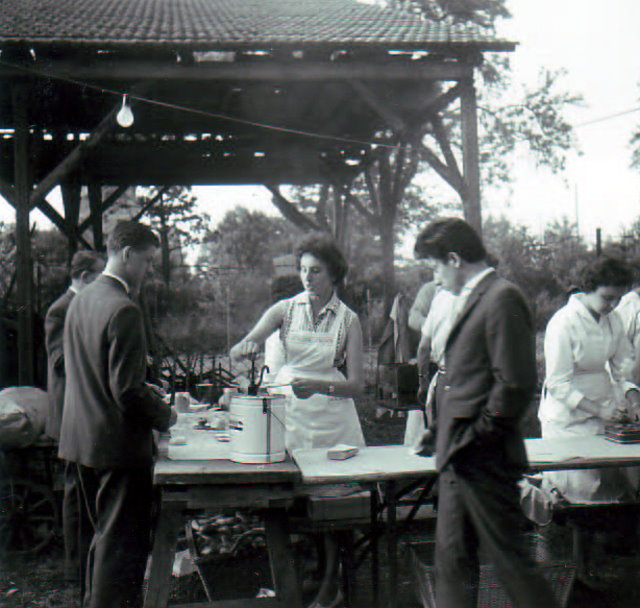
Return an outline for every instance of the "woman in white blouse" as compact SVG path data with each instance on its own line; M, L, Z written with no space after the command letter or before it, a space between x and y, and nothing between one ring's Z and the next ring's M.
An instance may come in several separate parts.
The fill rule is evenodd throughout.
M625 415L634 413L640 403L640 391L629 380L632 370L632 350L621 321L614 309L631 282L631 270L623 262L609 258L600 258L589 264L583 271L580 285L581 291L572 295L567 304L552 317L547 326L544 343L546 377L539 413L543 438L565 438L602 434L607 422L616 420ZM555 487L569 502L606 502L636 498L637 487L632 470L607 468L596 470L546 472L544 478L546 487Z

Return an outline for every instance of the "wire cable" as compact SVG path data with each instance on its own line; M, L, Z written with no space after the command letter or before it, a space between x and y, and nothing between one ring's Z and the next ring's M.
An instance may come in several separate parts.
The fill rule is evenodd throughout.
M19 70L46 78L58 80L86 88L120 97L127 95L129 99L162 107L243 125L307 137L344 143L357 144L363 146L377 146L391 148L396 148L394 144L336 136L249 120L220 113L203 110L182 105L150 98L93 84L43 70L9 62L0 59L0 65Z

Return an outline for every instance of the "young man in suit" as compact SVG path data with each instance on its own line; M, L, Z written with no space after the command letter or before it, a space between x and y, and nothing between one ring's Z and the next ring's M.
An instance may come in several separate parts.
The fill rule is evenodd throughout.
M147 353L142 313L132 297L139 289L159 244L157 238L149 228L137 222L118 222L107 242L108 258L106 269L98 279L75 296L69 308L64 334L66 385L60 440L59 457L76 464L87 516L92 523L93 533L86 563L86 588L82 608L135 608L140 605L143 578L150 541L152 489L152 472L154 449L152 430L166 431L176 420L175 413L157 392L145 383Z
M494 269L488 266L483 242L469 224L458 218L447 218L433 221L418 236L415 247L417 257L431 261L437 284L457 295L455 317L445 346L445 369L436 392L437 414L436 428L427 430L423 439L423 455L435 451L439 477L439 500L436 533L436 601L438 608L476 608L479 572L478 547L482 546L495 568L498 576L514 603L520 608L556 607L557 603L543 577L525 552L521 534L525 520L520 508L517 482L527 466L525 447L518 425L535 390L536 378L533 319L522 293L515 285L498 277Z
M77 251L72 258L70 268L71 283L67 290L50 306L46 314L44 326L48 367L47 372L47 386L49 405L45 427L46 435L59 441L65 385L63 334L65 320L68 308L74 296L93 281L100 273L104 267L104 259L95 251ZM65 566L66 576L71 580L79 579L82 583L83 578L80 566L83 561L80 556L84 552L79 546L78 532L80 523L79 517L80 499L79 488L75 465L65 462L64 475L64 490L62 516L64 542L65 546Z

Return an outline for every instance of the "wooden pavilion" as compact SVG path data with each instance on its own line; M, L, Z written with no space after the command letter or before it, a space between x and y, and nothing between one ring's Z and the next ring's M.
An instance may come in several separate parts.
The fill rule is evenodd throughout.
M474 25L427 21L417 15L351 0L0 0L0 194L15 208L19 315L18 355L21 385L33 382L32 323L33 296L29 225L30 212L38 207L72 242L84 247L103 247L102 215L130 187L138 185L263 184L275 189L281 184L348 183L375 158L376 150L410 138L430 124L437 137L440 151L429 160L434 169L460 193L467 219L480 228L480 199L474 71L486 51L513 51L514 43L494 39L492 34ZM462 164L459 168L442 126L441 113L456 99L460 99ZM134 125L124 129L115 121L125 93L134 115ZM87 186L91 215L80 222L80 187ZM57 185L63 190L64 216L46 198ZM283 213L295 214L295 208L278 197Z

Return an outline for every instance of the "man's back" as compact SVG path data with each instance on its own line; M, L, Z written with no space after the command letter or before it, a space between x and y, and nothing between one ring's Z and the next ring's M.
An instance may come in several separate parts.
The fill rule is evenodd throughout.
M59 439L65 388L65 377L63 347L63 334L65 320L68 308L75 294L72 290L68 289L50 305L45 318L45 334L47 357L47 388L49 403L45 428L47 435L57 440Z
M168 425L169 409L145 387L146 361L146 347L141 312L137 306L127 295L123 285L111 277L102 276L75 297L69 309L64 338L66 381L65 401L59 452L62 458L95 468L109 468L147 466L152 460L152 427L163 429Z

